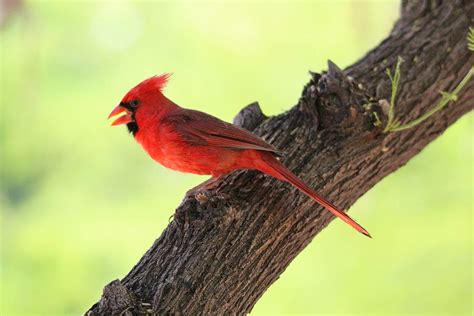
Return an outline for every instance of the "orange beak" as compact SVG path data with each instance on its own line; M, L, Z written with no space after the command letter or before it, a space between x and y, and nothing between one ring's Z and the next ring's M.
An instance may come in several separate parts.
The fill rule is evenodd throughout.
M125 114L113 121L111 125L113 126L125 124L132 122L132 118L131 115L126 108L119 105L112 110L113 111L109 114L108 119L121 114Z

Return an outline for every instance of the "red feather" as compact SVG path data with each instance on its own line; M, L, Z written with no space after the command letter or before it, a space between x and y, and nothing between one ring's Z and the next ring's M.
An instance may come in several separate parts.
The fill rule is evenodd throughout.
M207 174L217 177L241 169L255 169L292 184L311 198L363 234L370 237L369 233L350 217L312 189L288 169L275 157L282 153L271 145L247 131L203 112L181 108L163 95L161 91L169 78L169 73L160 76L150 78L133 88L122 100L123 110L115 108L112 114L126 111L133 120L132 124L137 124L137 129L134 134L136 139L154 160L168 168L184 172L199 174ZM132 103L137 104L134 108Z
M272 152L279 155L283 154L271 145L246 130L221 120L208 114L198 111L179 108L171 112L162 120L162 124L171 124L178 133L182 135L185 140L190 144L211 146L241 150L246 149L251 149Z
M157 93L161 93L166 85L171 75L170 73L165 73L158 76L153 76L143 81L139 84L133 88L125 95L124 99L132 99L136 96L141 96L152 95Z

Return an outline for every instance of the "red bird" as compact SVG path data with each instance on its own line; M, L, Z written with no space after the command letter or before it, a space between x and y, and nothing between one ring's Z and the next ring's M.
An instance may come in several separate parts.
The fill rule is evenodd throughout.
M169 78L170 74L165 74L146 79L128 92L117 107L110 113L109 118L122 114L111 125L127 124L128 129L134 136L136 140L154 160L166 167L174 170L202 175L211 175L214 180L223 175L239 169L255 169L293 185L341 219L366 236L370 237L369 233L345 213L314 191L281 163L277 158L279 151L271 145L247 131L203 112L182 108L163 95L162 91Z

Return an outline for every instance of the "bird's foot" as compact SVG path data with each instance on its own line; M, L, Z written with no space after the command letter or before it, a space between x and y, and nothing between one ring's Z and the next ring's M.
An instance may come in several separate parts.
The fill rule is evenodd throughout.
M204 202L208 200L207 196L202 192L212 190L217 188L218 181L217 183L218 178L213 177L191 189L186 192L186 198L194 198L200 202Z

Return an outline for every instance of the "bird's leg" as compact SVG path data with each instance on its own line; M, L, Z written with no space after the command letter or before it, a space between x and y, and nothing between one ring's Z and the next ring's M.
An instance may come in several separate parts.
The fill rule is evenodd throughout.
M200 184L194 187L186 192L186 197L195 197L200 191L209 190L216 188L218 177L211 177L211 178Z
M206 190L210 190L216 188L217 181L219 177L217 176L212 176L211 178L200 184L187 191L185 195L185 198L193 198L197 200L200 204L207 202L208 198L202 191ZM169 217L169 223L173 219L177 213L175 213Z

